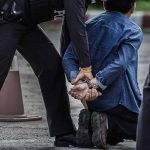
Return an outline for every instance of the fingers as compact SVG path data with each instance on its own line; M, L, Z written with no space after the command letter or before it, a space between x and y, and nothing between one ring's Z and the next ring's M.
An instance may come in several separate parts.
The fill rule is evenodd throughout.
M83 83L82 79L81 81L80 79L77 83L76 80L75 79L70 82L72 83L70 84L75 85ZM76 82L75 84L73 83Z
M87 84L83 83L81 84L76 85L72 88L71 89L71 90L76 91L80 91L85 89L88 88Z
M95 98L97 98L97 97L102 95L102 93L101 93L95 89L94 88Z
M82 98L83 100L88 90L88 86L86 84L84 85L79 85L75 87L77 88L72 88L69 92L70 95L76 99L82 100ZM78 87L81 86L83 87ZM86 86L85 87L85 85L86 85Z
M89 89L86 95L85 100L88 101L96 99L96 95L94 90L93 92L93 89Z
M88 91L86 95L84 98L85 101L89 101L90 99L90 93Z
M76 99L80 100L91 101L96 99L97 97L102 95L102 93L93 88L94 89L89 89L88 85L86 83L82 82L83 83L75 85L72 89L71 87L71 90L69 92L70 95Z
M77 76L76 79L71 81L71 82L73 85L77 84L80 80L91 79L93 78L93 76L91 72L87 73L80 72Z
M85 73L84 76L86 79L93 79L93 77L92 73Z
M89 89L84 100L89 101L95 100L97 97L103 95L95 89Z
M97 94L98 94L96 89L91 89L91 95L90 99L93 100L97 98Z
M84 74L80 72L77 76L76 79L71 82L73 85L78 83L78 81L82 80L84 78Z
M69 93L72 97L76 98L76 94L77 96L76 92L75 92L71 90L70 89Z
M76 85L72 88L71 89L69 92L70 95L76 99L82 100L82 98L83 100L86 94L87 89L88 91L88 85L85 83L83 83L81 84Z

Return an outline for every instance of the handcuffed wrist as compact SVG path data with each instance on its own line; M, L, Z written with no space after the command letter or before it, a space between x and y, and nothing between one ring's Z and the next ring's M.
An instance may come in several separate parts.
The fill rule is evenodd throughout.
M92 83L90 79L86 79L88 80L85 80L85 84L86 82L89 88L90 89L95 88L93 89L98 89L99 87L99 85L94 83Z

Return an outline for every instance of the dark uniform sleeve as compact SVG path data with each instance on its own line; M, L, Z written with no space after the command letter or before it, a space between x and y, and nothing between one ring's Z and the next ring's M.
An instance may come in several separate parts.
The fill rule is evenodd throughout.
M64 0L64 5L66 13L66 15L64 21L63 29L62 34L61 50L61 54L63 55L70 41L71 40L75 45L78 56L79 57L80 67L82 67L82 68L91 66L90 58L89 54L89 50L87 34L86 29L85 22L86 20L85 15L86 9L85 4L85 0Z
M63 57L66 50L71 40L70 39L68 28L66 20L66 18L64 18L63 25L62 24L61 38L61 42L60 40L61 44L60 51L62 57Z

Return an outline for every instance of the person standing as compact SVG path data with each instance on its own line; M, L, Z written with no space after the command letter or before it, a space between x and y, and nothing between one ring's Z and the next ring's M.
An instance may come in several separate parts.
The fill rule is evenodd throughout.
M136 150L149 150L150 148L150 139L149 135L150 131L150 117L149 119L150 111L150 66L149 68L149 72L144 86L143 93L143 100L140 113L139 117L137 133L137 141Z
M91 65L90 61L87 35L85 27L85 16L86 6L91 2L88 0L45 0L0 0L0 88L2 88L4 82L9 70L13 57L15 53L16 49L20 52L29 63L38 79L43 97L46 109L50 135L55 137L55 146L63 146L76 145L75 136L74 136L76 131L71 118L70 113L69 99L67 94L64 73L61 62L61 58L53 44L47 37L43 31L38 24L44 21L52 20L57 13L55 10L65 10L65 21L67 25L66 29L71 40L75 43L80 62L80 71L79 76L77 80L85 78L91 78Z

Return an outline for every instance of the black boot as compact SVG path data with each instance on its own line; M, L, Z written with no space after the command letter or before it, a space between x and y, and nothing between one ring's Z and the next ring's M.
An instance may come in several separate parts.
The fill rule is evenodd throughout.
M114 145L112 146L116 145L121 142L124 142L124 139L123 138L111 135L108 135L107 138L107 143L110 145Z
M107 132L108 124L107 115L105 113L93 112L91 117L91 121L92 131L93 132L92 137L92 141L93 145L99 148L103 149L107 149L110 147L108 147L106 139L107 139Z
M79 125L76 136L76 140L77 144L78 147L87 148L93 147L92 143L91 134L91 124L90 126L91 120L91 114L89 110L85 109L81 110L81 111L79 115L79 123L78 123Z
M54 144L54 146L59 147L70 147L71 146L76 147L76 134L74 133L68 133L70 134L65 134L58 136L56 136Z

